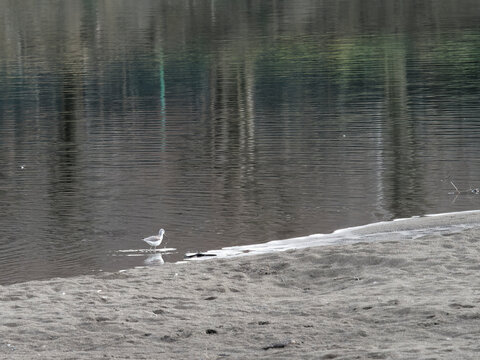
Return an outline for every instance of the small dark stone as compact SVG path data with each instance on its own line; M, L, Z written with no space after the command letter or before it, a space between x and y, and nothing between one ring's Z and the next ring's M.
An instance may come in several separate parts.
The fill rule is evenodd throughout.
M109 318L101 316L99 316L94 319L98 322L104 322L110 320Z
M473 308L476 306L469 304L463 304L457 303L453 303L449 305L450 307L458 309L465 308Z
M274 344L263 347L264 350L275 349L282 348L286 347L286 344L282 343L277 343L275 344Z
M166 311L159 309L155 309L157 310L153 310L153 313L157 315L160 314L162 314Z
M206 332L206 334L210 334L209 335L213 334L217 334L217 331L213 329L207 329Z
M333 353L328 353L330 354L326 354L321 358L324 359L334 359L338 357L338 355Z
M214 300L218 297L212 296L205 298L205 300Z
M144 336L147 337L153 335L150 333L145 333Z
M165 342L174 342L177 340L168 335L165 335L160 338L160 339Z

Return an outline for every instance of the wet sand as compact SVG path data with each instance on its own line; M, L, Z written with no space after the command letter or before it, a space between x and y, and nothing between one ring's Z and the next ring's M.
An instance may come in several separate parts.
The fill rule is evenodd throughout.
M480 353L480 234L477 228L462 232L393 241L386 236L385 241L310 248L224 260L218 259L129 270L124 272L22 283L0 287L0 359L314 359L477 359Z

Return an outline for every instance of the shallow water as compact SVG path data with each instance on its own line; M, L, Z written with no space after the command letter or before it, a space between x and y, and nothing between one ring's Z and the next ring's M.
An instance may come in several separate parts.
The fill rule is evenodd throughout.
M184 253L330 232L336 229L414 215L479 208L479 195L451 195L451 180L462 190L480 186L479 149L480 2L474 1L378 1L218 2L158 1L28 2L0 1L0 83L0 231L0 283L5 283L125 268L144 264L146 256L126 256L121 250L144 250L142 238L157 233L160 227L167 229L166 246L178 249L163 256L163 261L179 261Z

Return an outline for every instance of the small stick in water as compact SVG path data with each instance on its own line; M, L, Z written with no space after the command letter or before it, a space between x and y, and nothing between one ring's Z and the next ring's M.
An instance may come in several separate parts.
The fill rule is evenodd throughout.
M455 189L455 192L451 192L450 194L458 194L456 195L463 194L480 194L480 189L478 188L472 188L472 186L467 190L460 191L457 187L453 182L454 181L450 181L450 182Z
M456 186L453 182L454 181L450 181L450 182L455 189L457 193L461 193L460 192Z

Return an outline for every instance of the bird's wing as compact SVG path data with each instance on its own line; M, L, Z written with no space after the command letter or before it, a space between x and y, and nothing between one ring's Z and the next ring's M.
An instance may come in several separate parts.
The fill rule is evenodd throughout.
M151 237L144 238L143 241L147 242L151 241L150 242L158 241L159 240L157 236L149 236Z

